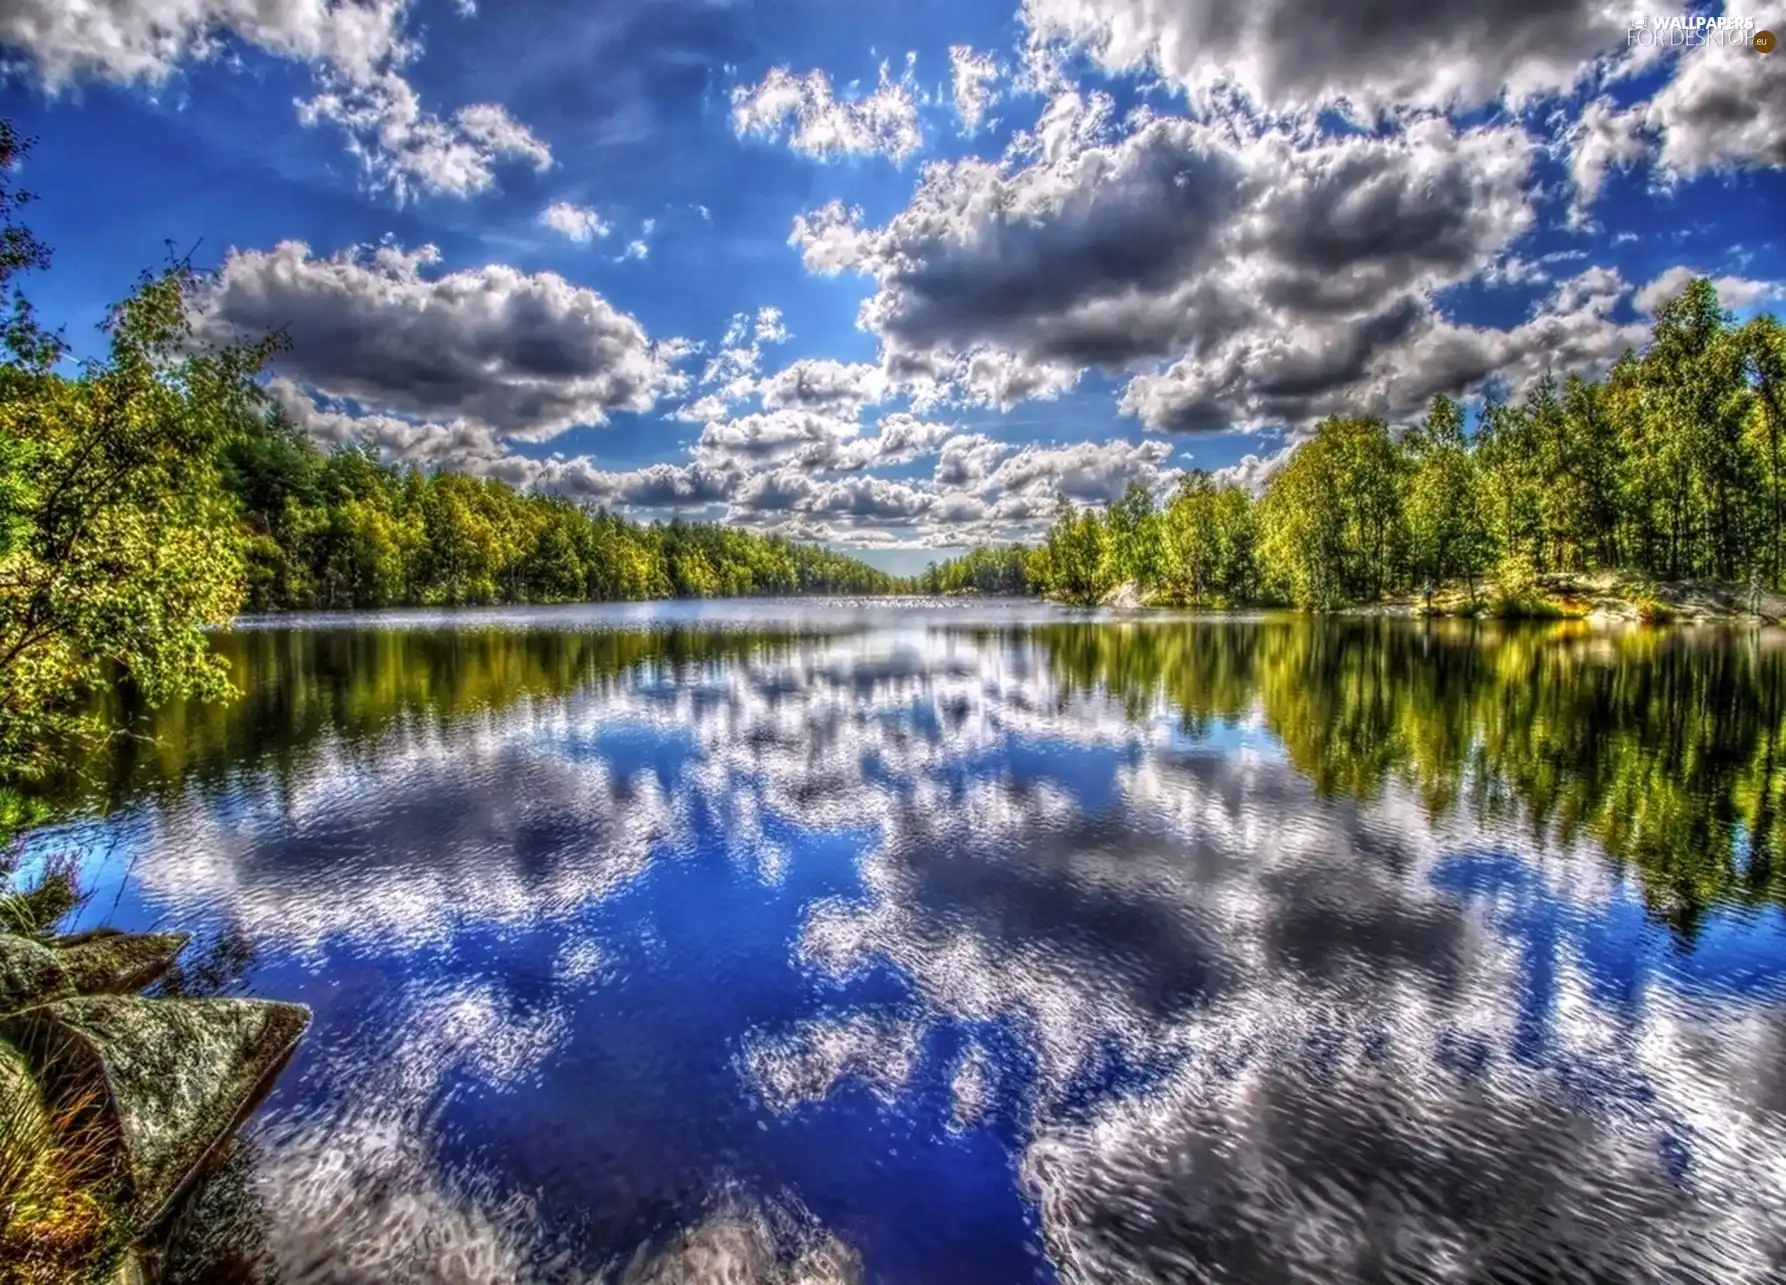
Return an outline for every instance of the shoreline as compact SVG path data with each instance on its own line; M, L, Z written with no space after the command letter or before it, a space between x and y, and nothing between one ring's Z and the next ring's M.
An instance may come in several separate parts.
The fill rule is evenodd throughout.
M1472 596L1462 584L1436 588L1428 600L1419 593L1320 608L1268 601L1238 605L1197 605L1139 593L1131 582L1108 590L1098 602L1075 602L1040 594L985 592L965 588L941 592L754 594L631 599L599 599L550 603L410 604L372 608L278 609L241 613L213 630L255 629L283 622L318 622L343 617L387 617L395 619L544 608L615 608L623 611L665 605L752 603L768 605L836 601L860 603L919 601L956 604L976 602L1045 605L1073 611L1116 611L1124 614L1246 619L1275 614L1335 617L1499 621L1515 624L1578 621L1598 624L1701 625L1707 624L1786 625L1786 594L1764 589L1759 595L1759 611L1749 611L1749 587L1705 580L1648 584L1602 575L1567 574L1540 576L1532 591L1509 604L1485 581Z
M1786 624L1786 594L1764 589L1755 594L1753 611L1750 586L1711 581L1644 582L1636 578L1605 573L1558 573L1539 576L1528 591L1510 600L1499 595L1491 583L1479 583L1473 594L1464 584L1450 583L1435 587L1430 594L1414 593L1323 608L1300 608L1286 603L1204 607L1143 597L1132 583L1120 585L1106 593L1097 604L1058 604L1142 613L1173 613L1241 617L1272 611L1339 617L1474 620L1532 623L1580 621L1596 624L1696 625L1731 624L1765 627Z

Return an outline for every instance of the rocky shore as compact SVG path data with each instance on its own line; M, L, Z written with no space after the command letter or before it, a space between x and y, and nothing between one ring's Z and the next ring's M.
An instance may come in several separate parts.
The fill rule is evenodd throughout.
M1547 574L1540 577L1514 600L1503 597L1492 583L1484 581L1472 587L1456 581L1434 587L1432 594L1414 594L1340 608L1331 614L1362 616L1408 616L1583 620L1599 623L1704 624L1724 622L1776 625L1786 621L1786 595L1766 590L1752 592L1749 586L1709 581L1650 582L1609 572ZM1115 586L1098 605L1115 610L1194 610L1186 605L1140 594L1132 583Z
M205 1172L272 1085L310 1022L310 1012L301 1005L247 999L151 997L139 993L167 974L189 941L184 934L131 935L102 930L62 937L0 932L0 1283L99 1280L112 1285L148 1285L156 1280L163 1234L181 1198Z

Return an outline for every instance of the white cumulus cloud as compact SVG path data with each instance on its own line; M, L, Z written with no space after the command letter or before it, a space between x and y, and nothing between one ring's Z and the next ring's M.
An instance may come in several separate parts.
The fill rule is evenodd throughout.
M837 97L828 76L818 69L798 76L785 67L772 69L760 84L736 87L732 95L732 122L737 135L784 141L794 151L820 160L851 155L883 155L902 162L920 149L923 139L910 77L894 82L883 64L876 89L858 97Z
M561 202L547 206L540 216L540 222L576 242L583 243L608 236L612 231L612 226L602 218L594 208Z

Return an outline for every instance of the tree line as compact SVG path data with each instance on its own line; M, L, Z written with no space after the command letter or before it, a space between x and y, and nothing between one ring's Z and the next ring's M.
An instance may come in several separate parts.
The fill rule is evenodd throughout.
M1379 418L1339 415L1322 421L1257 495L1198 470L1185 475L1162 505L1138 484L1100 513L1060 498L1054 523L1039 547L979 550L927 569L920 582L930 590L1025 591L1075 603L1094 603L1125 582L1154 599L1196 607L1280 604L1329 609L1455 582L1471 599L1491 585L1504 603L1517 604L1542 574L1613 569L1653 580L1753 581L1780 589L1786 559L1786 331L1770 313L1738 326L1703 277L1658 309L1646 349L1626 352L1602 379L1544 375L1516 401L1491 394L1467 428L1465 409L1452 397L1435 397L1423 421L1400 431Z
M640 523L565 497L519 490L499 479L392 466L363 446L322 452L275 410L228 439L219 452L220 487L232 501L244 534L244 606L253 611L506 603L540 603L816 593L874 594L891 592L899 582L865 563L818 546L703 522Z
M1021 595L1034 590L1030 551L1018 546L980 546L961 556L941 563L930 563L917 578L916 587L925 594L951 594L974 593L992 595Z

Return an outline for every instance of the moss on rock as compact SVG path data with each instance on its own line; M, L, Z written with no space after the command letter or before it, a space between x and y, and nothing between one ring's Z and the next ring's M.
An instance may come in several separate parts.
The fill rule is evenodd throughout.
M133 993L169 973L189 939L183 934L134 935L98 930L60 939L40 939L0 930L0 1285L96 1280L128 1285L156 1278L152 1237L173 1204L268 1090L310 1022L309 1010L298 1005L234 999L145 998Z

